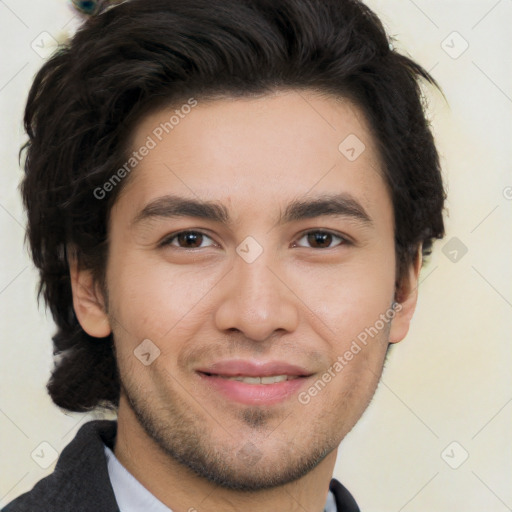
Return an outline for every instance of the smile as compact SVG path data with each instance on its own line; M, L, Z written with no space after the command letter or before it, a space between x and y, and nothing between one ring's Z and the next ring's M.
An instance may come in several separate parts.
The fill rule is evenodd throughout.
M233 380L250 384L260 384L264 385L273 384L290 380L296 379L301 377L294 375L286 375L264 376L259 377L257 376L230 376L222 375L206 374L208 375L222 378L228 380Z
M207 393L228 402L249 405L269 406L285 402L300 392L301 388L305 386L312 373L300 365L292 365L283 361L269 361L245 360L236 359L219 361L196 369L196 373L200 378L205 387Z

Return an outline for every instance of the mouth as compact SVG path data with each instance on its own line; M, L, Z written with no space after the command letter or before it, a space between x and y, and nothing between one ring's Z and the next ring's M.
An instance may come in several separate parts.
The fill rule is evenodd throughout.
M232 376L216 374L213 374L205 372L204 375L208 377L216 377L228 380L232 380L242 382L249 384L255 384L264 385L275 384L281 382L302 378L301 376L289 375L262 376L244 376L242 375Z
M218 362L196 370L196 372L209 391L222 399L247 405L271 405L280 403L296 395L301 388L312 374L303 367L278 361L268 362L263 362L244 360L232 360Z

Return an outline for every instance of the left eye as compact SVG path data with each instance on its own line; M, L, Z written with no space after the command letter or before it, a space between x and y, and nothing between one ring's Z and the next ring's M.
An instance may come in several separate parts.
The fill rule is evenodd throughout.
M344 238L333 233L326 231L311 231L306 233L298 240L297 245L320 249L333 248L333 242L337 242L334 246L341 245L348 242ZM304 244L310 244L308 245L302 245Z
M192 249L210 246L214 244L213 240L209 237L203 233L195 231L183 231L172 236L163 241L162 245L169 245L182 248L187 248ZM208 242L210 243L203 244L203 242Z

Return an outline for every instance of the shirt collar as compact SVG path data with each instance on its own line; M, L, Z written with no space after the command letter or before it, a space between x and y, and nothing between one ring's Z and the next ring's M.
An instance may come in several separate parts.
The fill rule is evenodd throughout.
M143 509L146 512L171 512L173 511L161 502L151 493L120 463L115 455L108 446L104 446L108 471L111 483L120 512L138 512ZM332 492L329 490L324 512L337 512L336 504Z
M161 502L140 483L118 460L110 448L104 445L105 454L107 459L107 468L111 483L120 512L139 512L143 510L146 512L171 512L173 511Z

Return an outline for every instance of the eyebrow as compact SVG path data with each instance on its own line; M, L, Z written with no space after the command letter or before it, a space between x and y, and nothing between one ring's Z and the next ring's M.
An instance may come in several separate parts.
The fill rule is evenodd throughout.
M350 218L367 225L372 225L372 220L361 204L349 194L322 195L309 199L295 200L288 204L285 210L281 213L276 225L323 216L334 216ZM154 218L195 217L229 225L233 222L225 205L215 201L206 201L182 197L174 195L166 195L157 198L148 203L136 216L132 222L132 225Z
M212 221L226 224L230 223L229 214L225 206L217 202L197 200L173 195L165 195L157 198L146 205L136 216L132 222L133 225L152 218L193 217L211 220Z
M290 203L278 223L284 223L323 216L338 216L351 218L365 224L372 225L372 220L362 205L354 198L349 194L345 194L323 195L312 199L300 200L296 200Z

